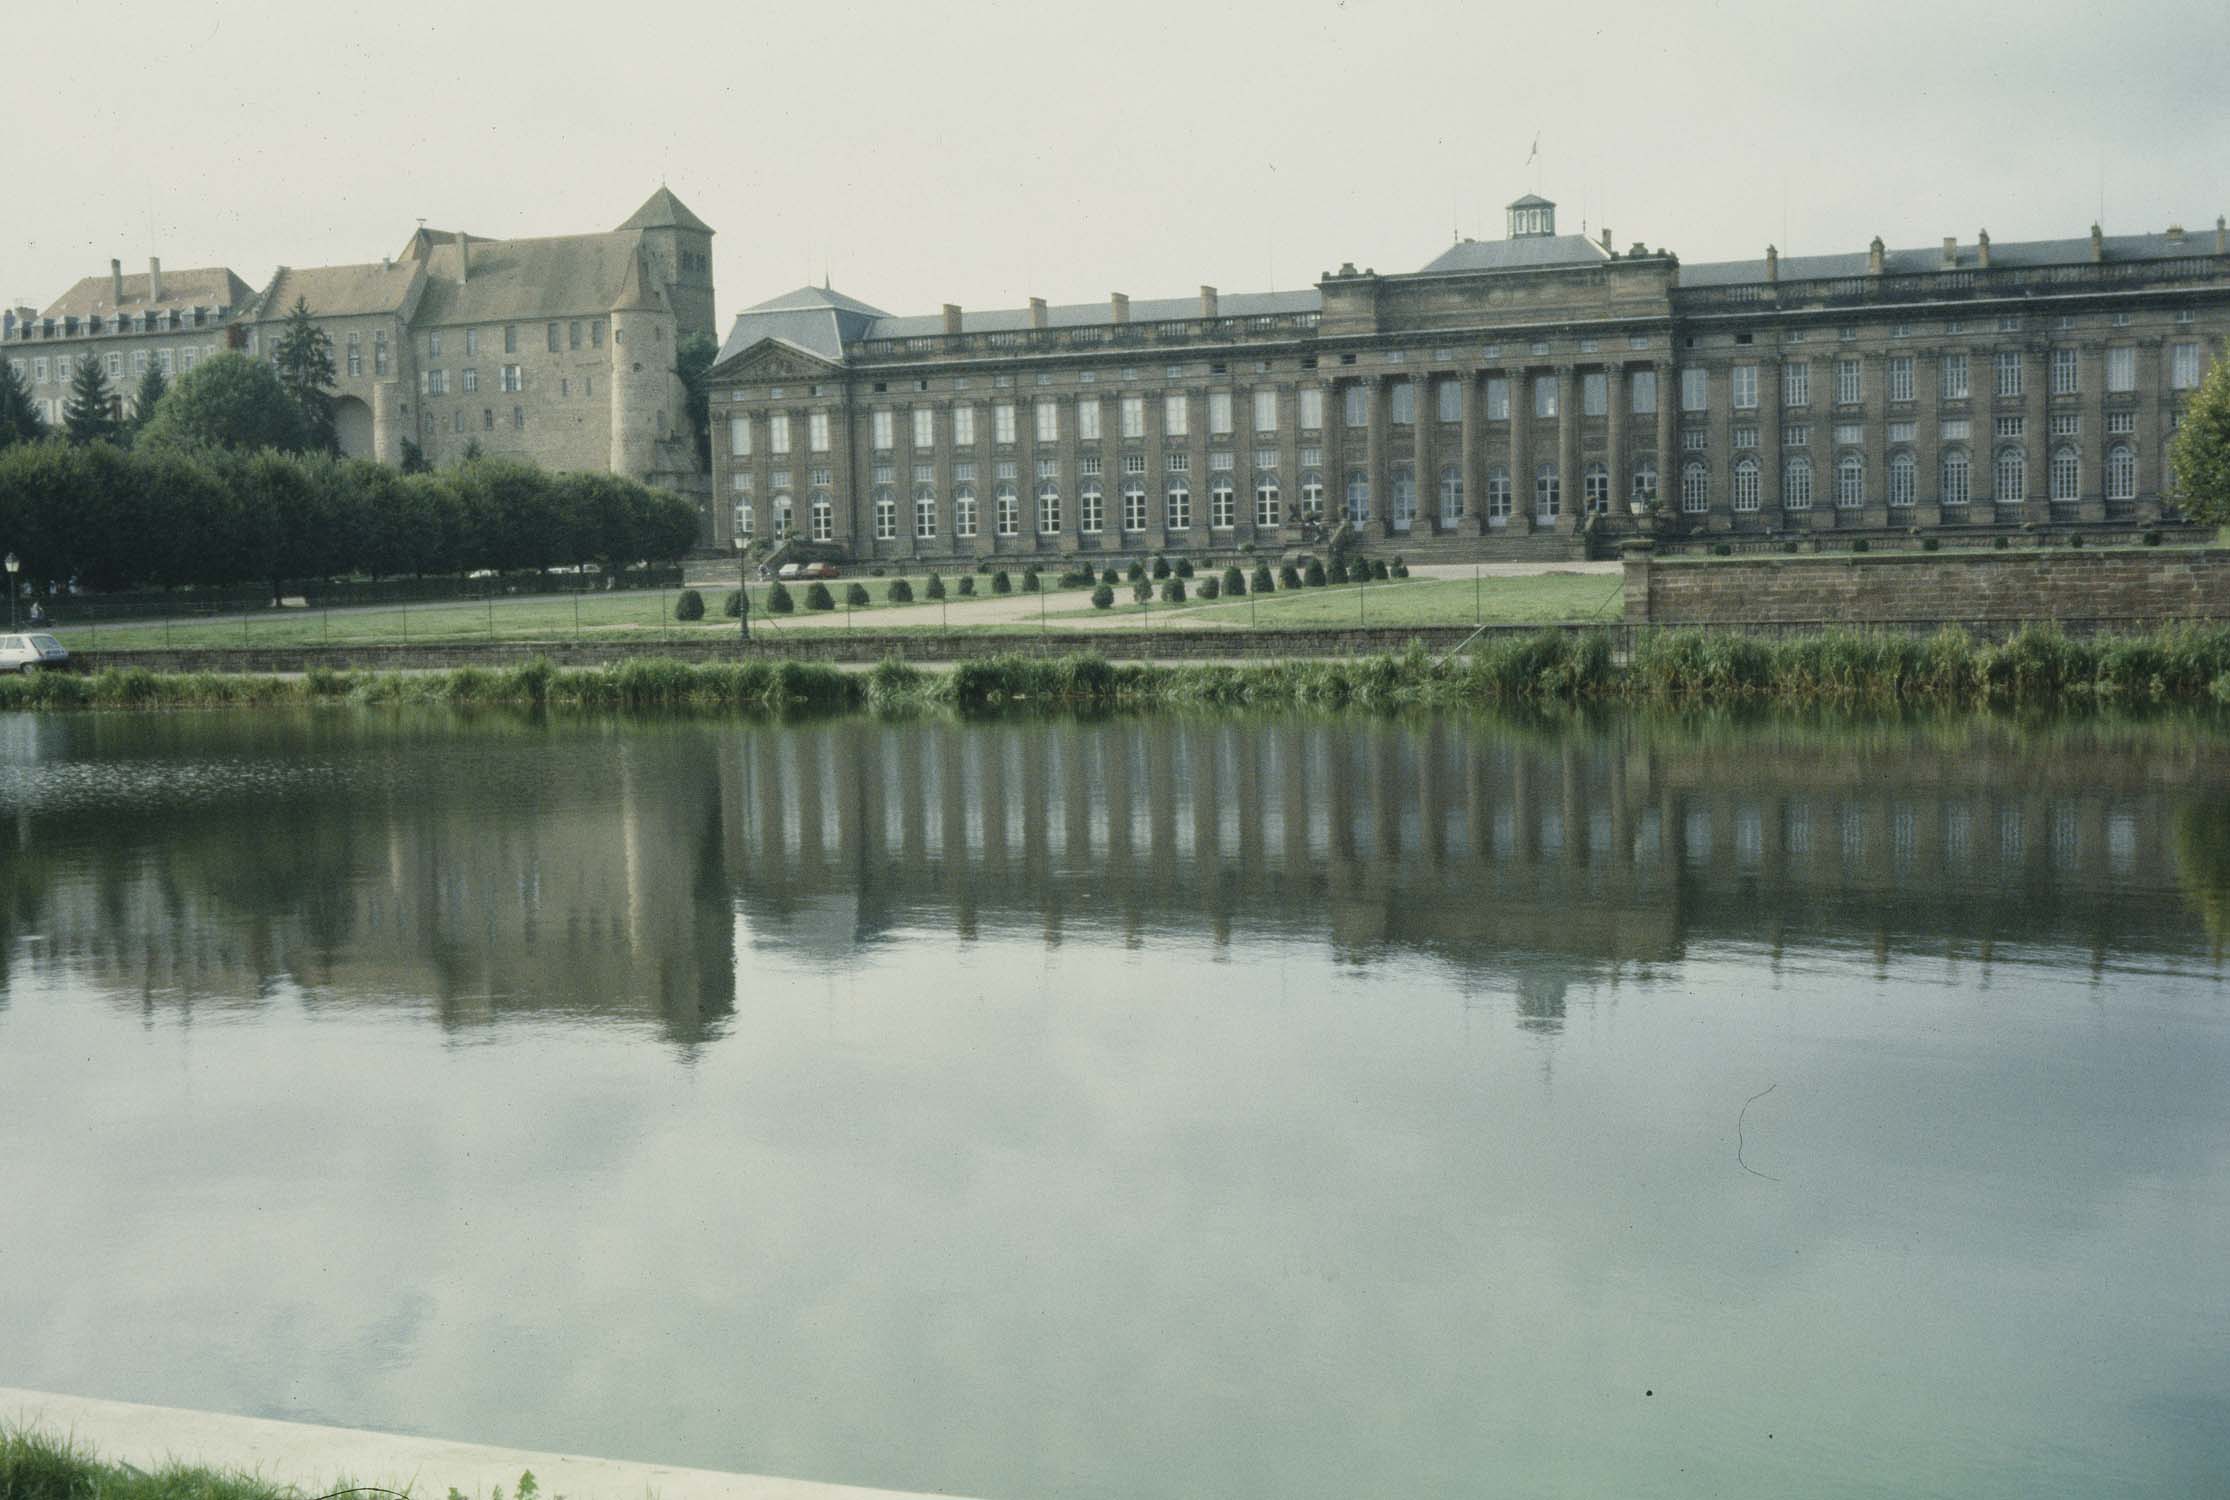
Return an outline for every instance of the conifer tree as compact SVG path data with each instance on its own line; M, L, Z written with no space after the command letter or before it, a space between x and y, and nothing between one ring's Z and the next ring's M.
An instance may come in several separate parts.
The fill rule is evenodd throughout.
M109 387L102 360L98 356L86 355L77 360L64 410L64 432L69 442L76 445L119 440L122 425L116 411L116 399Z
M46 423L38 408L34 405L27 386L10 362L0 361L0 449L22 442L36 442L46 437Z
M300 410L310 451L338 454L339 448L334 403L335 367L331 337L316 322L304 298L300 297L287 315L273 358L282 385Z
M159 363L151 361L139 382L135 393L131 426L135 434L151 420L158 404L169 388L169 383L163 374Z

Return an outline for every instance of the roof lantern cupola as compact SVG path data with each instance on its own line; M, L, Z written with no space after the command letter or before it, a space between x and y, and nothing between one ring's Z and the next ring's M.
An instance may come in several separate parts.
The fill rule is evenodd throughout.
M1555 236L1555 203L1535 194L1527 194L1507 205L1508 225L1508 237L1512 239L1534 236Z

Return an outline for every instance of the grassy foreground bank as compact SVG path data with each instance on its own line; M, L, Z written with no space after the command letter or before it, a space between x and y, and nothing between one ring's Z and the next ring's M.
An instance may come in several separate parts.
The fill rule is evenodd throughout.
M938 672L889 660L863 673L801 662L686 663L649 657L596 668L560 669L540 659L510 668L408 674L314 670L301 677L155 673L140 669L0 679L0 709L144 708L337 702L549 705L584 708L738 708L781 711L948 707L971 710L1014 704L1093 709L1171 705L1385 707L1595 701L1969 707L2230 701L2230 627L2192 627L2078 640L2038 627L2002 643L1980 642L1955 629L1924 639L1860 631L1835 631L1771 640L1706 630L1669 630L1640 636L1628 661L1615 661L1608 634L1547 631L1513 640L1483 641L1445 661L1414 645L1406 653L1365 658L1224 665L1117 664L1087 653L1057 657L1003 656L964 661Z
M127 1465L103 1462L89 1450L70 1440L34 1431L0 1431L0 1500L300 1500L305 1493L249 1474L173 1464L148 1472ZM330 1490L314 1492L323 1495L344 1488L347 1481L339 1481Z

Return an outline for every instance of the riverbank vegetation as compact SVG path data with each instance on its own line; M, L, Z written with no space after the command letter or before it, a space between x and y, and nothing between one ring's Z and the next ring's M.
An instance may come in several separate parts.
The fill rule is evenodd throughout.
M101 1461L86 1448L70 1440L33 1431L0 1431L0 1500L297 1500L302 1492L248 1474L168 1463L151 1473L129 1465Z
M1405 653L1354 658L1183 665L1115 663L1091 654L990 656L936 668L889 660L866 671L765 658L694 664L646 656L600 667L560 669L541 659L507 667L409 673L314 670L302 677L164 673L127 669L0 680L0 708L145 708L315 702L521 704L587 708L902 709L946 707L975 712L1021 706L1093 710L1171 706L1447 707L1539 703L1747 704L1895 709L2230 702L2230 627L2188 628L2079 640L2039 627L2002 642L1981 642L1953 629L1925 638L1861 631L1829 631L1770 640L1711 630L1640 632L1622 659L1609 632L1550 631L1478 641L1453 657L1438 657L1415 644Z

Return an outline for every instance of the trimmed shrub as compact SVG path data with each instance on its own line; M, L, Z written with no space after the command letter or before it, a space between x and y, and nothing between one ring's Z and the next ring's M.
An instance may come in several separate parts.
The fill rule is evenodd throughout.
M836 603L825 583L816 581L806 590L805 605L808 610L819 611L829 611L834 609Z
M909 604L914 602L914 593L911 585L907 579L902 577L892 580L885 590L885 597L887 602L894 605Z
M1213 575L1198 580L1197 587L1199 597L1204 600L1216 600L1220 594L1220 581Z
M1186 602L1187 594L1184 580L1170 576L1161 583L1161 598L1165 603L1180 604Z
M1402 556L1397 555L1394 559L1389 572L1394 579L1406 579L1411 576L1409 568Z
M1024 570L1022 582L1022 592L1027 593L1036 593L1042 591L1042 582L1038 571L1034 566Z
M722 613L728 618L737 618L741 615L742 601L742 593L740 589L727 591L723 603Z
M1336 555L1324 575L1331 585L1344 585L1350 582L1350 576L1347 564Z
M1234 598L1244 596L1247 591L1245 576L1237 565L1228 565L1221 574L1222 592L1224 596Z
M1166 579L1171 576L1171 567L1165 555L1156 554L1152 562L1152 577L1157 581Z
M924 591L925 598L934 601L943 600L946 596L946 587L940 575L933 572L927 578Z
M1730 544L1722 542L1714 544L1712 548L1713 555L1724 557L1732 555L1732 548Z
M963 597L972 597L976 593L975 584L976 580L974 574L961 574L956 581L958 594Z
M766 600L766 606L769 612L779 614L790 613L795 609L795 603L789 591L783 583L777 581L770 586Z
M1920 545L1923 552L1934 552L1939 550L1940 544L1938 537L1929 536L1922 539Z
M981 574L989 574L995 570L991 559L980 559L975 566L974 572Z
M871 606L872 601L866 586L855 581L846 588L846 603L854 608Z
M2068 545L2072 548L2079 548L2085 545L2084 535L2080 533L2070 533Z
M1128 566L1126 576L1133 583L1144 580L1147 576L1144 562L1134 559Z
M1274 592L1276 585L1268 564L1263 562L1257 564L1250 579L1250 588L1253 593L1260 594Z
M1011 576L1007 570L1001 569L993 574L991 580L991 592L996 595L1005 595L1013 593L1013 586Z
M1305 574L1305 584L1309 587L1324 587L1327 582L1327 572L1321 562L1312 556L1307 560Z
M1302 586L1301 572L1295 564L1288 562L1279 569L1279 583L1281 588L1288 590L1296 589Z
M1102 570L1099 576L1102 584L1110 587L1122 581L1120 575L1115 567L1109 566Z
M704 600L700 592L694 589L683 589L677 599L675 609L675 616L677 620L688 622L701 620L705 612Z
M1195 568L1193 562L1188 558L1180 558L1175 567L1176 576L1190 580L1195 576Z
M1132 583L1133 601L1143 604L1151 601L1153 594L1153 583L1143 575L1142 567L1139 575Z
M1114 591L1111 585L1103 582L1093 588L1090 598L1092 604L1095 608L1104 610L1110 608L1114 602Z
M2142 545L2149 547L2157 547L2161 545L2163 540L2163 534L2158 530L2148 530L2142 534Z
M1793 540L1782 543L1782 549L1785 554L1794 555L1800 551L1800 544Z
M1870 551L1870 540L1862 537L1853 540L1851 548L1853 553L1865 553Z
M2010 545L2010 539L2006 536L2001 534L1993 538L1993 546L1995 550L2007 550Z
M1369 576L1374 581L1389 581L1390 571L1387 563L1382 559L1370 559L1369 564Z
M1058 585L1063 588L1078 587L1090 587L1095 581L1096 576L1089 568L1077 568L1064 571L1058 578Z

